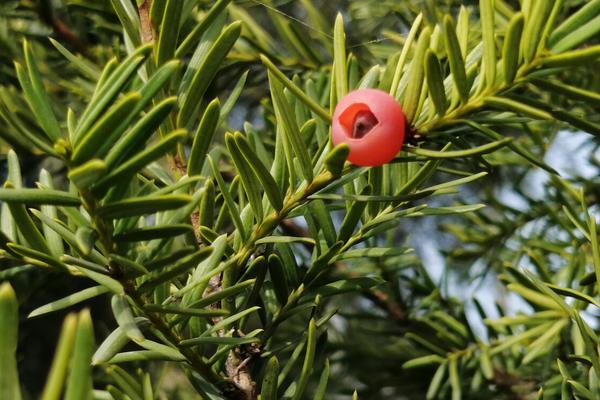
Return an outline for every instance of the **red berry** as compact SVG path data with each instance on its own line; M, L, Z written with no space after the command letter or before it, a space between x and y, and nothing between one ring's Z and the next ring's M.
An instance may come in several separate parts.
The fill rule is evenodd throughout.
M404 114L398 102L386 92L375 89L363 89L349 92L337 105L333 114L332 129L332 142L334 146L346 142L350 148L348 160L355 165L364 166L377 166L387 163L393 159L400 150L404 142L405 126L405 119Z

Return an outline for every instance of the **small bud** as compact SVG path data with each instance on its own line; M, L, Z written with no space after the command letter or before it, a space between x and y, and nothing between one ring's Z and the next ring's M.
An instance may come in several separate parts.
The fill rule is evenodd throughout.
M350 148L348 144L343 143L334 147L331 151L327 156L325 160L325 167L335 176L341 175L344 165L347 159L350 152Z

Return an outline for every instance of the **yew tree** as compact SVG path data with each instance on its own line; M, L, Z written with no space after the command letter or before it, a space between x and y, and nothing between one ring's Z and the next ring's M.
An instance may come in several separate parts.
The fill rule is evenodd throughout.
M3 0L0 5L0 148L3 186L0 191L0 400L305 399L600 399L600 250L598 237L600 101L600 0L482 0L478 1L384 0ZM350 140L336 138L338 128L356 135ZM376 110L391 101L389 116ZM356 156L358 141L368 145ZM351 117L335 108L354 109Z

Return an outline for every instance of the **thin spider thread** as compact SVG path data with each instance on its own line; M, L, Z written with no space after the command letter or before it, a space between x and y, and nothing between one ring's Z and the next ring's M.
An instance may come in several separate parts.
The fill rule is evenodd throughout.
M358 44L347 46L347 49L350 49L358 47L365 46L369 44L380 43L385 41L390 40L390 38L382 37L380 38L374 39L369 41L360 43Z
M327 37L333 40L333 36L316 28L305 22L274 7L266 4L257 0L249 0L254 3L262 6L283 16L295 22L299 23L307 28L311 30Z
M333 36L291 15L286 13L285 12L258 0L249 0L252 2L260 6L262 6L294 22L298 23L307 28L332 40L335 38ZM352 45L346 46L348 50L349 49L357 48L363 46L376 43L380 43L391 39L385 37L381 37L376 39Z

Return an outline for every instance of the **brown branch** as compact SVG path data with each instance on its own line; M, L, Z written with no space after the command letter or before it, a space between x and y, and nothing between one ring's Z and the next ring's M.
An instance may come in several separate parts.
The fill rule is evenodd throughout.
M76 51L82 54L86 54L87 47L81 38L61 20L54 14L50 0L39 0L38 14L42 22L51 27L58 38L72 46Z
M145 0L139 5L138 10L140 21L140 27L142 42L147 44L153 40L153 33L152 24L150 18L149 13L151 2L150 0Z
M249 363L251 359L251 356L244 357L241 346L236 346L229 354L226 363L226 371L228 376L233 382L243 393L243 400L253 400L257 398L256 385L251 376L249 370Z
M532 379L512 374L510 372L497 368L493 368L494 375L492 379L499 389L509 393L516 400L524 400L532 398L530 394L536 392L536 388L539 383Z
M371 291L367 292L366 297L370 299L377 306L387 312L390 317L395 321L403 324L407 322L406 314L404 310L400 307L398 303L392 299L390 295L384 291L377 289L372 289Z
M222 394L231 400L257 400L256 385L251 375L249 366L252 355L245 356L243 346L236 346L228 354L225 366L225 370L229 380L235 387ZM204 297L210 294L221 290L222 282L222 274L218 274L210 278L204 293ZM192 214L190 218L197 242L201 246L204 244L200 233L200 228L199 211L195 210ZM185 163L179 155L175 155L172 159L172 169L182 175L186 175L186 168ZM216 317L212 319L215 324L222 320L222 317ZM217 334L222 337L225 333L225 330L220 330ZM218 308L221 306L214 304L211 308ZM256 349L255 353L260 351Z

